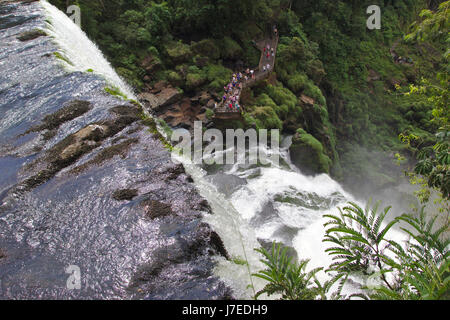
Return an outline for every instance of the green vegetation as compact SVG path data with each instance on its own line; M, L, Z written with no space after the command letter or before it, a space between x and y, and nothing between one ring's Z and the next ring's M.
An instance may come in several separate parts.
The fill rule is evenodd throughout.
M67 58L62 54L59 52L55 51L54 53L53 51L53 54L57 59L61 60L70 65L73 65L73 63Z
M232 257L231 261L235 264L240 265L244 265L244 266L248 265L247 259L246 261L244 258L237 256L234 257Z
M398 162L410 164L408 175L413 183L423 186L417 195L424 204L436 190L440 194L442 211L447 210L450 196L450 141L448 88L449 84L449 23L450 1L396 0L331 1L327 0L235 0L223 1L201 0L112 0L107 3L99 0L50 0L64 11L67 5L76 3L81 7L83 28L109 58L119 74L138 90L145 90L163 80L192 97L204 90L219 98L237 65L254 68L259 62L260 53L252 41L262 39L276 24L280 37L274 73L267 79L242 92L241 101L245 111L243 116L246 127L277 129L294 135L291 154L295 163L309 174L329 173L357 192L368 182L380 189L397 181L381 160L380 154L395 154ZM335 261L328 270L316 269L307 273L307 259L295 264L279 246L269 251L259 249L267 269L255 274L269 283L259 294L280 294L283 299L344 299L341 289L350 275L357 272L366 276L379 276L380 286L368 288L363 298L378 299L449 299L448 217L444 217L444 226L436 226L435 219L427 220L424 211L387 220L388 208L379 213L377 206L364 210L353 204L340 209L339 215L328 215L327 230L324 241L335 244L328 251ZM382 29L369 31L366 26L366 7L378 4L382 12ZM401 228L412 237L406 246L389 238L394 227ZM143 121L168 149L172 147L157 130L157 121L143 115ZM330 281L321 284L315 277L320 270L327 272L331 277ZM107 93L127 99L117 88L104 88ZM60 53L54 52L56 57L70 64ZM207 108L206 117L212 119L212 111ZM163 123L158 123L167 133L170 129ZM230 127L243 125L229 122ZM338 283L338 290L329 292ZM234 263L244 263L238 257Z
M379 213L377 204L371 208L369 204L365 210L353 203L339 210L339 215L324 215L329 220L325 225L327 230L323 241L333 244L327 251L333 258L333 262L327 270L319 268L306 272L308 260L293 262L286 254L286 248L282 250L280 244L277 248L274 243L271 253L263 249L257 249L264 257L262 262L268 267L253 275L268 281L264 289L257 293L256 298L263 293L281 295L281 299L293 300L306 299L342 299L361 298L365 299L424 300L450 299L450 264L448 246L450 242L448 235L449 225L448 220L442 227L436 224L437 216L427 219L423 209L419 214L411 215L405 214L393 219L386 220L390 206ZM368 279L376 279L378 283L374 285L368 283L363 294L342 295L342 289L349 276L358 272ZM394 227L398 227L411 237L406 244L394 240L389 236ZM331 280L321 284L316 275L321 270L329 275ZM331 292L335 283L339 284L336 290Z
M280 37L274 76L251 89L242 98L246 113L244 117L247 126L262 128L278 128L293 135L300 128L320 142L324 155L332 161L322 161L321 167L338 179L354 175L364 175L367 168L358 163L357 147L397 153L410 157L412 152L398 140L398 135L421 132L423 137L434 144L438 125L432 121L434 108L425 97L417 95L406 96L403 87L420 86L423 76L434 86L437 79L427 77L445 69L444 55L448 46L444 30L448 29L448 0L438 9L439 1L410 0L388 1L339 1L316 0L297 1L285 0L242 1L232 0L225 3L208 0L194 1L190 0L140 1L111 0L106 6L102 1L73 1L51 0L62 9L74 2L81 7L83 28L108 57L120 75L139 90L163 80L189 94L208 91L220 96L232 73L231 69L241 60L245 66L256 67L260 54L251 41L263 38L276 23ZM382 29L369 31L366 27L366 7L375 4L380 5L382 13ZM411 63L398 63L393 56L407 57ZM435 179L429 185L438 186L443 184ZM340 159L346 159L347 163L342 165ZM440 177L442 170L434 176ZM373 172L373 176L384 172Z
M322 144L315 138L302 129L298 129L297 132L292 141L291 152L295 152L291 157L294 163L298 163L298 166L302 168L307 173L312 172L329 173L331 163L331 159L324 153L324 149Z
M276 245L274 242L270 252L263 248L255 250L262 254L265 259L261 260L268 268L253 275L269 282L263 289L256 294L255 300L262 294L272 295L280 293L283 300L310 300L315 299L318 295L322 296L325 292L315 277L315 276L321 269L315 269L307 273L305 269L309 261L307 260L302 260L298 263L292 262L292 258L287 256L287 248L281 249L281 244Z
M418 193L422 202L426 202L430 195L430 189L439 190L443 199L448 201L450 197L450 132L449 83L450 53L448 47L443 47L445 51L443 57L445 69L437 73L436 78L423 78L418 85L411 84L406 95L412 95L424 99L432 108L428 115L419 118L426 119L424 125L429 124L438 128L434 138L429 138L426 131L423 135L415 132L409 133L403 133L399 136L407 145L409 150L416 154L418 161L413 170L409 175L414 183L420 183L423 187ZM448 32L450 25L450 0L439 5L438 10L434 13L429 10L423 10L420 15L424 20L414 26L414 31L405 37L407 41L422 43L427 40L431 40L438 44L450 43L450 36Z
M121 92L119 88L115 87L105 87L104 90L109 94L114 96L119 97L125 100L128 100L128 98L125 94Z
M162 144L165 148L172 152L173 148L173 147L166 139L158 130L158 125L156 121L152 118L143 113L141 115L141 119L143 124L148 127L149 132L153 134ZM163 125L163 129L164 131L164 127Z

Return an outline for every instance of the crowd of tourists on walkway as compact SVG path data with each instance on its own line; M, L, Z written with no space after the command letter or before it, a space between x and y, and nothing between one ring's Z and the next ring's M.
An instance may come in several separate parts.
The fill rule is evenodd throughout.
M256 74L255 70L247 68L245 71L236 73L233 74L231 82L224 86L223 104L227 110L232 111L236 111L238 112L242 109L239 103L240 99L240 96L244 83L252 79L254 80L256 78ZM275 57L275 50L268 44L263 50L263 55L266 61L264 61L261 72L265 72L271 70L271 58Z
M233 74L231 82L228 85L224 86L224 94L222 98L223 99L223 103L226 108L231 111L240 111L241 107L239 103L240 96L242 88L244 83L250 79L254 79L255 75L254 70L246 69L244 73L240 72Z
M232 77L231 82L224 86L224 94L222 98L222 103L225 110L230 111L241 112L240 97L244 84L248 81L252 80L256 80L257 74L255 70L248 68L242 72L234 73ZM264 46L262 53L262 57L260 63L260 68L259 72L264 73L270 71L273 66L275 59L275 49L269 44ZM275 36L279 33L275 26L273 31ZM215 109L218 108L216 104Z

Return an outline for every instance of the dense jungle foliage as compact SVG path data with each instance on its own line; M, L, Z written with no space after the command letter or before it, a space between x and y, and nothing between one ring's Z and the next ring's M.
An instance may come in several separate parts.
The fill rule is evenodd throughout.
M449 105L448 101L449 59L450 1L426 0L257 0L108 0L50 0L64 11L71 4L80 5L82 14L82 27L108 57L120 75L140 92L162 80L178 88L188 95L207 90L220 97L233 72L239 67L255 68L261 55L252 42L264 37L276 25L280 35L275 71L272 76L242 94L246 125L261 128L277 128L294 135L294 143L309 146L316 172L326 172L358 191L365 192L364 183L368 181L381 188L396 181L378 153L395 154L399 163L408 163L410 180L423 187L418 196L425 203L433 190L439 192L444 201L450 198ZM341 209L340 215L331 215L325 240L336 245L329 250L336 260L329 270L335 276L329 282L321 283L314 276L319 270L306 271L307 261L292 263L281 248L274 247L271 252L261 249L267 269L257 273L269 283L260 294L279 294L286 299L326 299L334 284L345 281L354 270L370 276L369 265L377 267L379 285L360 295L364 298L381 299L449 299L448 237L442 237L448 230L448 217L443 227L437 227L424 214L398 217L381 226L389 208L379 213L377 207L364 210L353 204ZM367 7L374 4L381 7L381 30L370 30L366 27ZM394 225L400 225L412 237L406 249L387 236ZM330 298L346 298L340 287Z
M132 0L51 0L64 11L71 4L80 5L82 14L82 27L99 46L122 76L139 91L161 81L165 81L191 95L206 90L220 96L232 73L239 67L256 67L260 54L253 44L254 40L262 39L276 24L280 35L275 72L270 78L243 92L242 99L247 125L262 128L280 128L286 133L296 134L295 142L308 146L312 154L316 172L327 172L356 191L367 192L362 181L369 180L379 188L394 183L395 179L383 161L377 161L380 153L397 154L399 159L408 159L411 173L417 160L416 173L430 178L414 177L417 183L439 190L448 198L450 181L448 170L448 126L442 131L443 121L448 121L448 52L449 2L426 0L367 1L287 0L178 0L156 1ZM367 7L375 3L381 7L381 30L370 30L366 27ZM435 156L433 145L442 156Z

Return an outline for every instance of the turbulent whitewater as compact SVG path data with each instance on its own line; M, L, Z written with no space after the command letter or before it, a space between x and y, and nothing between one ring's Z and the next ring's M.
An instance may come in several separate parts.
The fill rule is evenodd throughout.
M46 24L46 30L50 36L52 36L58 48L64 56L71 63L65 63L65 68L72 72L77 71L84 72L87 70L92 70L92 72L101 76L110 84L115 86L130 99L137 100L132 90L117 74L106 59L98 48L75 23L74 25L68 16L58 9L44 0L41 4L45 10L50 22Z
M180 158L185 167L173 164L169 153L132 113L135 104L107 94L104 87L115 87L130 99L136 99L132 89L118 76L99 50L67 16L45 1L28 4L0 5L0 165L2 172L0 179L0 248L7 258L0 258L0 298L87 298L202 299L249 298L266 284L251 275L264 267L254 249L261 246L268 247L275 241L290 247L290 254L299 259L311 259L310 267L326 267L330 262L323 243L323 214L335 212L340 205L356 200L328 175L306 176L290 163L288 151L290 139L286 138L280 153L281 164L269 166L245 165L221 166L198 166ZM46 117L74 103L91 106L82 113L47 130L38 130ZM64 149L61 145L87 133L94 135L91 145L81 145L89 150L72 161L63 161L77 145L73 144ZM76 265L81 268L82 290L68 290L66 267ZM36 29L45 30L47 35L23 43L16 38L22 33ZM131 199L115 200L113 194L124 189L135 190ZM51 156L63 149L56 162ZM55 170L51 163L62 165Z

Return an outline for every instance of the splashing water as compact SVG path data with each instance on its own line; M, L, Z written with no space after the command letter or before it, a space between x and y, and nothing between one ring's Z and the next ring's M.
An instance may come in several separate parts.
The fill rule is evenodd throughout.
M47 25L49 35L53 37L56 44L60 49L65 58L71 63L65 63L65 67L72 72L76 71L85 72L88 70L93 70L93 73L100 75L110 84L117 88L130 99L136 100L133 90L120 78L99 49L87 36L68 16L45 0L40 2L47 13L49 22Z
M208 175L206 171L184 158L176 157L185 167L187 172L192 176L200 194L208 200L215 214L203 218L220 234L230 255L234 258L231 262L221 258L215 273L233 288L238 298L252 298L254 293L262 289L266 283L260 279L250 275L266 267L260 262L261 256L253 249L261 247L262 242L276 241L292 247L297 251L299 259L311 259L308 270L318 266L325 267L331 263L322 241L324 232L322 215L337 210L337 206L354 200L351 195L345 192L339 184L325 174L314 177L305 176L290 163L286 148L279 155L285 165L266 167L244 167L237 165L230 167L222 167L219 174ZM246 182L228 195L223 194L218 189L228 181L221 180L223 175L237 177ZM318 279L327 280L326 275L322 274ZM236 260L242 260L246 263L236 263ZM209 179L217 175L218 179Z
M215 273L233 287L238 297L249 298L264 286L264 282L251 276L251 274L263 268L259 254L252 249L260 247L259 239L279 241L294 247L301 258L310 258L312 266L329 264L321 241L323 232L321 217L324 209L332 211L340 204L352 199L351 195L344 192L339 184L326 175L308 177L294 170L284 154L281 155L290 168L281 167L258 168L260 171L257 177L250 178L255 168L243 170L236 165L224 173L247 179L248 183L237 190L228 198L217 190L216 186L205 178L207 174L204 170L184 159L179 159L194 179L197 188L202 196L206 198L212 207L214 214L203 219L212 226L221 237L234 262L219 258L219 263ZM64 66L69 70L84 72L89 69L105 78L107 82L118 88L129 98L136 99L131 89L117 74L94 43L89 40L85 33L62 12L46 1L42 1L42 5L47 12L51 23L47 26L50 34L64 55L71 63ZM265 221L255 221L268 203L273 204L273 211ZM290 203L289 199L299 199L300 203ZM240 260L249 263L235 263Z
M212 182L208 179L211 175L200 167L183 158L177 157L178 161L182 162L187 172L191 175L200 194L209 201L214 214L205 216L204 220L212 226L222 239L232 259L228 261L223 258L218 258L217 275L234 289L237 298L251 298L255 292L263 288L265 282L250 275L265 267L259 260L261 256L252 249L261 247L262 241L278 241L295 249L299 259L311 259L307 269L330 266L331 259L325 252L327 245L322 242L324 231L322 214L336 213L338 207L355 199L349 194L335 181L325 174L312 177L304 175L290 163L287 148L279 152L284 164L268 167L243 167L236 165L229 168L224 167L219 170L221 174L229 175L244 179L245 183L229 195L225 195L219 191L220 184L225 182L218 179ZM86 34L63 13L46 1L41 1L42 5L47 12L49 18L48 31L64 55L72 64L64 64L68 70L84 72L89 69L101 76L109 83L116 87L130 99L136 99L133 91L117 74L94 43L90 41ZM318 280L326 280L327 276L322 272ZM163 129L158 130L164 135Z

